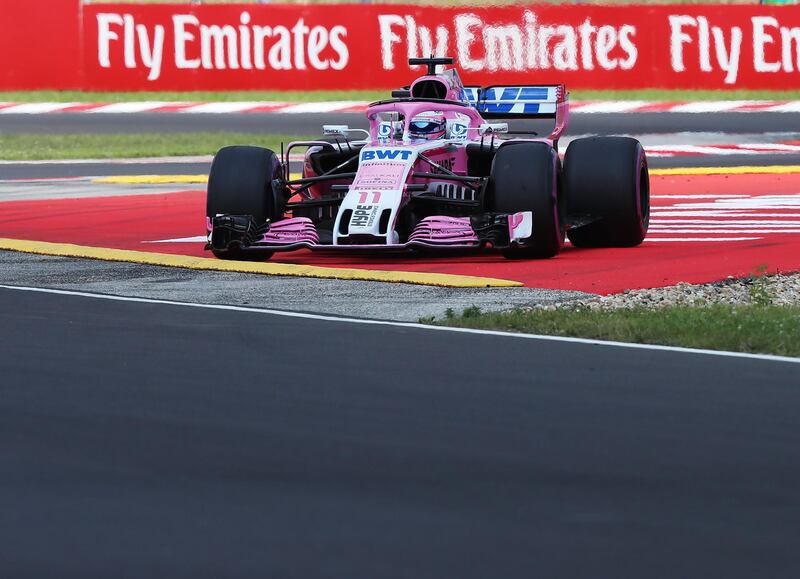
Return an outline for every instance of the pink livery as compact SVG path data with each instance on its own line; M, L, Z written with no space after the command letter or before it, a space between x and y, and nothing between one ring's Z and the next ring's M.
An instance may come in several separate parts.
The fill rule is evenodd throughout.
M323 139L288 143L279 156L269 150L246 146L225 147L216 154L209 178L207 206L208 249L220 258L245 259L304 248L315 250L367 250L460 249L501 251L508 258L544 258L558 255L567 237L577 246L638 245L646 233L649 215L649 180L645 155L637 140L615 137L577 139L562 162L557 145L568 123L568 95L563 85L464 87L455 68L437 74L436 67L453 63L449 58L410 59L411 64L427 66L429 72L410 85L392 93L393 98L368 105L365 128L323 126ZM301 179L290 179L290 153L305 148ZM531 123L550 119L554 125L547 137L538 137Z

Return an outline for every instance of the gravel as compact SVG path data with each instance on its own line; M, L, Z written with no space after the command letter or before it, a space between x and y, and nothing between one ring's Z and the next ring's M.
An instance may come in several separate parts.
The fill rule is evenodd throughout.
M794 306L800 305L800 273L741 278L729 278L723 281L698 285L680 283L674 286L653 289L629 290L620 294L582 298L550 304L538 304L526 309L576 309L609 310L629 308L640 308L655 309L673 306L708 306L717 304L728 305L761 305Z
M459 314L463 309L475 306L485 312L518 309L525 311L536 309L578 309L607 310L636 307L654 309L676 305L689 306L767 304L783 306L800 304L800 273L733 279L699 285L684 283L664 288L633 290L608 296L562 291L520 288L457 289L382 283L261 276L215 272L204 272L109 262L48 257L0 251L0 283L85 291L151 298L251 306L357 317L416 321L421 318L443 317L448 308Z
M416 322L422 318L443 318L449 309L458 313L468 308L477 307L484 311L500 311L537 304L561 302L590 295L580 292L537 289L520 287L504 288L454 288L330 279L317 279L189 270L124 263L42 256L0 251L0 284L81 291L188 302L223 304L352 317Z

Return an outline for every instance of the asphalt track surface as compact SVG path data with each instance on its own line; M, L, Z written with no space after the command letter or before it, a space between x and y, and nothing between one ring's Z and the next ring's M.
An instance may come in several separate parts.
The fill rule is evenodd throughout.
M3 115L0 121L0 134L24 134L117 133L218 131L294 135L317 135L324 124L347 124L353 127L366 127L364 113L288 114L259 113L207 114L153 113L117 114L57 113L44 115ZM800 129L800 113L725 113L703 114L679 113L614 113L608 114L576 114L571 116L568 134L574 136L590 134L671 135L687 133L677 138L691 144L694 140L692 134L707 133L750 135L756 137L765 133L779 133L796 134ZM0 165L0 179L47 178L82 176L158 174L206 174L211 163L204 162L194 163L176 162L152 164L123 164L101 163L43 165L39 164ZM650 158L650 166L656 168L683 167L798 164L797 155L763 154L759 155L712 155ZM514 128L533 128L544 134L548 133L553 123L524 121L514 123Z
M151 304L130 303L0 290L0 537L0 574L4 577L558 577L658 577L793 578L800 574L800 479L797 365L746 359L582 345ZM92 115L4 116L1 132L120 132L210 130L317 134L322 123L356 123L363 116L319 115ZM570 134L704 131L759 133L799 127L800 114L639 115L574 115ZM163 165L4 165L1 178L174 172ZM796 156L655 159L652 166L797 163ZM174 173L205 173L207 164L175 164ZM271 291L256 281L251 288L266 301ZM45 284L52 270L32 265ZM87 284L99 274L86 267Z
M4 346L0 351L0 450L1 567L5 577L561 577L727 577L797 577L800 570L800 481L797 364L657 351L648 351L224 311L0 290Z
M352 127L366 128L367 122L363 113L274 114L264 113L199 114L163 113L109 114L70 113L56 113L44 115L2 115L0 129L4 134L119 133L216 131L294 135L317 135L323 124L348 124ZM612 113L608 114L575 114L570 117L569 134L626 134L692 132L717 132L760 133L796 130L800 125L800 113L721 113L705 114L683 113ZM521 122L515 126L532 127L546 134L552 126L552 122L530 122Z
M119 164L99 162L69 163L36 164L24 163L0 164L0 180L94 176L140 175L194 175L207 174L210 169L210 162L180 162ZM796 155L776 154L761 154L759 155L734 155L718 156L714 155L690 157L670 157L652 158L647 161L652 168L691 167L723 167L749 165L797 165L800 161ZM298 169L300 164L295 164Z

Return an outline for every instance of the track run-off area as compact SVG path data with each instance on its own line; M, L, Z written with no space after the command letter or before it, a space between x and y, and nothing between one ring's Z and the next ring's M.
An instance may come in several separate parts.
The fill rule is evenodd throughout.
M633 289L673 285L679 282L701 283L762 272L785 272L800 269L800 166L776 166L652 169L650 230L644 245L634 249L577 249L567 245L560 255L551 260L510 261L495 252L437 256L408 254L351 254L302 251L274 255L263 273L336 277L340 268L343 278L367 279L388 279L373 272L398 272L402 281L459 286L458 278L424 277L431 274L489 279L484 285L522 284L528 287L570 290L607 294ZM205 191L201 176L138 178L16 179L0 183L0 191L13 200L0 202L1 248L111 259L120 258L113 250L139 251L142 262L181 265L153 253L214 259L204 248ZM35 192L43 186L56 193L60 187L85 189L84 195L26 200L11 195L15 190ZM107 194L109 182L122 186L156 183L143 194ZM69 249L22 243L18 240L80 246ZM302 266L298 274L279 265ZM128 253L124 260L137 261L137 255ZM423 274L403 278L404 273Z
M570 289L602 293L800 268L800 169L795 134L759 134L754 128L792 126L792 116L759 120L749 113L729 124L723 114L691 115L709 134L682 134L691 124L675 113L659 117L636 114L625 120L575 115L602 133L650 131L652 213L649 238L637 248L580 250L568 246L551 260L509 261L494 253L455 255L291 253L256 264L217 260L204 250L205 184L209 160L0 163L0 298L7 345L0 356L5 493L0 493L0 527L8 530L0 564L4 576L144 577L527 577L533 573L547 577L759 577L797 577L798 457L797 362L774 357L442 328L380 320L417 320L478 305L486 311L559 299ZM8 115L17 131L70 129L83 118L98 132L158 126L179 130L187 119L206 131L232 121L217 115L112 120L106 115L47 116ZM272 273L270 277L152 267L141 264ZM5 252L1 249L108 260L63 259ZM292 115L273 115L260 127L278 133L275 124ZM415 282L416 286L310 277ZM653 136L669 116L669 134Z

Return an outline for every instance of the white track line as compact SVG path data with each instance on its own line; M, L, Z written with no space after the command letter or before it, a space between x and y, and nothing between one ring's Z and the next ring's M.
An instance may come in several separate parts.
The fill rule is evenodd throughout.
M670 112L677 113L703 113L726 112L739 108L748 106L761 104L762 101L753 101L741 100L739 101L713 101L689 103L672 107Z
M751 196L747 194L662 194L658 195L652 195L650 199L713 199L744 198L748 198Z
M363 102L357 101L335 101L326 103L305 103L284 107L281 111L282 113L293 114L316 113L321 113L334 112L340 110L362 105L366 106Z
M589 114L602 114L615 113L630 112L636 109L652 104L647 101L609 101L605 102L598 102L582 104L578 103L570 106L570 113Z
M142 243L151 243L155 244L170 243L203 243L208 242L208 235L199 236L169 239L150 241L145 241Z
M779 104L762 110L765 112L800 112L800 101L793 101L790 102Z
M388 326L423 330L503 337L610 347L726 357L799 364L800 358L699 349L597 340L568 337L513 333L496 331L426 325L417 323L350 318L325 315L226 305L196 303L110 295L84 292L22 286L12 286L0 284L0 289L90 298L112 301L152 304L261 314L295 318L355 324L361 325Z
M728 235L745 234L757 234L761 235L766 234L795 234L800 233L800 229L782 229L736 228L728 228L724 227L714 228L701 228L696 226L691 228L686 227L678 228L670 228L664 227L654 228L650 228L649 232L653 233L676 234L724 234Z
M692 216L701 217L718 217L722 218L733 217L754 217L754 212L740 211L727 209L717 210L692 210L678 209L669 211L660 209L658 210L651 209L651 214L655 217L688 217ZM758 217L797 217L797 212L788 209L784 212L779 213L775 212L757 212ZM665 222L673 220L660 220ZM720 222L718 219L713 222Z
M271 104L270 102L214 102L190 106L177 112L189 114L217 114L230 113L245 112L252 109Z
M800 152L800 145L793 145L781 143L757 143L755 144L742 144L737 146L741 148L763 151L773 151L796 152Z
M746 146L728 147L709 145L657 145L655 146L648 146L644 148L648 154L673 154L716 155L726 156L735 155L753 155L762 154L768 151L762 151L752 148L746 148ZM786 151L786 149L781 149L781 151ZM767 152L773 152L772 150Z
M706 237L692 237L670 238L660 238L648 236L644 241L645 243L652 242L722 242L745 241L749 241L763 239L760 237L720 237L716 238Z
M6 108L0 109L0 114L40 114L57 112L74 106L80 105L80 103L30 103L26 104L19 104Z
M87 112L99 114L122 114L148 112L164 106L173 105L178 105L182 103L159 101L145 101L141 102L128 102L114 103L87 110Z

